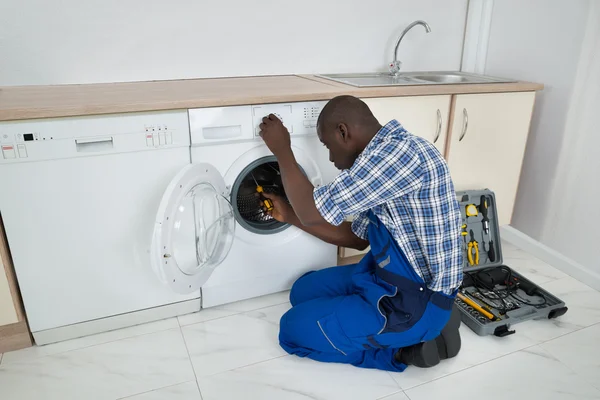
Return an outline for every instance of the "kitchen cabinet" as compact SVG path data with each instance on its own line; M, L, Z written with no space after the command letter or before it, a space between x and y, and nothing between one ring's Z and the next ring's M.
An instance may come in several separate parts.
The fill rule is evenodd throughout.
M395 97L373 98L362 99L369 107L382 126L394 118L399 121L410 133L422 137L434 144L443 155L445 150L451 100L452 95L440 95L436 96Z
M25 317L12 264L1 218L0 219L0 353L21 349L32 345L31 337Z
M517 93L507 93L456 95L454 101L452 124L450 128L447 158L453 180L457 190L488 188L495 192L500 226L510 224L513 211L535 98L535 92L521 92Z

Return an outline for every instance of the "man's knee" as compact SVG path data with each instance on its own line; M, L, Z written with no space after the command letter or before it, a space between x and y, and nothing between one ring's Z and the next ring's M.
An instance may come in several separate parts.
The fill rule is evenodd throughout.
M309 271L296 280L292 286L290 293L290 303L294 306L304 301L304 300L309 292L309 285L307 285L307 281L306 277L316 271Z

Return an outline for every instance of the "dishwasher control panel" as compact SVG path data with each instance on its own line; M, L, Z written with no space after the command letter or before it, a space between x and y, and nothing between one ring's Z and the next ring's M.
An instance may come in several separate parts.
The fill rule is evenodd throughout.
M0 122L0 164L103 155L141 151L160 150L166 148L186 146L190 144L187 111L168 111L164 112L134 113L99 116L74 117L4 122Z
M279 118L292 136L300 136L317 135L316 129L318 117L327 101L314 101L312 102L301 102L255 105L219 107L196 109L189 110L189 114L192 145L199 145L256 140L260 140L260 125L264 118L272 114Z

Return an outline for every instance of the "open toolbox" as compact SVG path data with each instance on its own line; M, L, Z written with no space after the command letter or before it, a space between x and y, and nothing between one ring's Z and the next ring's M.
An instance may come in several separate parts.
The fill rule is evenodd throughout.
M507 266L503 264L501 240L494 192L486 189L457 192L462 218L462 230L461 234L464 258L464 278L456 302L461 312L461 320L478 335L483 336L492 334L500 337L509 335L515 332L511 326L521 322L533 319L556 318L566 313L567 309L565 303Z

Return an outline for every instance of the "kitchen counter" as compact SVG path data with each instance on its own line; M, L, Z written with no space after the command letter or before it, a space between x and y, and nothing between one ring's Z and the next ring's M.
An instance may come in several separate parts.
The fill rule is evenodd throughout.
M238 105L319 100L327 100L339 95L346 94L361 97L389 97L479 93L515 92L541 90L543 85L526 82L477 84L429 85L358 88L310 75L284 75L279 76L244 77L137 82L68 85L0 87L0 121L121 113Z

